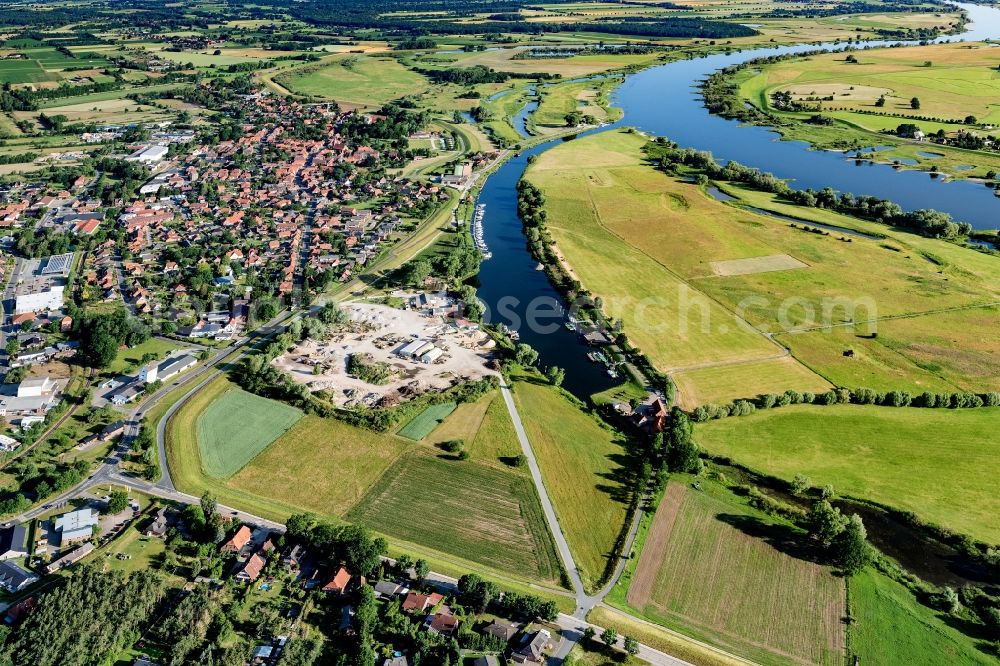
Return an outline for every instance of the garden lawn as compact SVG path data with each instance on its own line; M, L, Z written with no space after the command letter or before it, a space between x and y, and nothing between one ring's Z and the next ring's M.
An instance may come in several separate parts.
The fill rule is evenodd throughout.
M840 494L872 500L915 513L919 518L991 543L1000 543L1000 526L995 519L1000 511L1000 497L996 492L996 460L1000 452L1000 440L995 436L1000 424L1000 407L958 410L847 405L827 406L797 405L696 425L695 440L710 453L723 455L756 470L790 480L798 473L808 475L815 486L832 484Z
M106 372L117 375L137 371L143 355L149 353L156 355L157 359L161 360L174 350L187 347L181 343L156 337L152 337L145 342L133 347L120 350Z
M876 663L888 666L921 666L983 664L995 664L996 660L977 648L972 639L957 630L932 610L920 604L905 587L872 570L866 570L850 579L851 614L854 620L850 632L850 653L858 657L861 663Z
M458 406L453 402L446 402L428 406L407 423L398 431L398 435L417 441L422 440L438 427Z
M691 490L684 479L670 482L652 524L627 595L628 604L656 622L761 663L842 665L844 659L846 599L843 581L828 568L800 558L788 550L797 538L788 526L778 525L742 504L726 489L706 481L699 490Z
M208 475L217 478L228 478L241 469L269 445L280 437L304 415L300 410L282 403L255 395L238 388L231 388L219 396L197 416L197 433L203 468Z
M553 583L559 580L559 563L534 487L526 476L469 461L448 460L420 451L414 451L399 459L346 515L347 520L365 525L390 536L450 554L520 577Z
M564 533L584 582L589 589L594 589L602 579L609 564L614 561L612 551L628 515L632 471L619 435L607 428L559 389L546 384L518 381L513 385L513 394L529 440L540 467L547 491L553 502L561 528Z

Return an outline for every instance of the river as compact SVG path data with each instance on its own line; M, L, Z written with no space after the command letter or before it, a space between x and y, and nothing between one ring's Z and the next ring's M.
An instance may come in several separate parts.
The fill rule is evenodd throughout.
M779 141L777 133L764 127L748 126L707 113L696 86L713 71L754 58L815 50L844 48L843 44L789 46L745 51L667 63L628 76L612 97L613 104L623 109L624 119L608 127L591 130L583 134L604 131L626 124L658 136L666 136L682 146L711 151L720 162L734 160L790 180L793 187L821 189L825 187L891 199L906 209L934 208L981 229L996 228L1000 219L1000 199L978 182L934 180L925 172L895 170L891 166L866 163L859 166L839 153L809 150L803 142ZM617 384L601 366L586 359L589 348L552 313L561 311L560 298L530 254L517 213L516 186L531 156L540 154L562 140L554 140L538 145L510 159L485 181L477 202L485 204L484 237L493 257L481 265L478 295L487 308L487 321L505 324L518 331L521 339L539 351L541 367L556 365L567 371L563 386L582 399ZM971 18L965 33L937 41L978 40L1000 36L1000 9L957 3ZM885 46L899 41L868 43L873 46ZM533 312L535 325L528 321Z

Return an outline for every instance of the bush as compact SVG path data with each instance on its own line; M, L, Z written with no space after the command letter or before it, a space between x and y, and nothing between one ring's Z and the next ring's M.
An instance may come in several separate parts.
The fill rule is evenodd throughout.
M464 439L455 439L442 442L439 445L442 449L450 453L456 453L464 448Z

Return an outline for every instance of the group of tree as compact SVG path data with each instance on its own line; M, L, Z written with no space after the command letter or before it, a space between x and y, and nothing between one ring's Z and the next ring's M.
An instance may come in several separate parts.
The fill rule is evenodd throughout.
M668 469L672 472L690 473L698 471L700 464L698 445L693 441L692 432L692 425L686 413L675 405L670 410L664 435L663 442L666 448L666 457Z
M807 525L809 535L829 561L837 566L850 576L863 569L872 559L872 550L867 541L867 533L861 518L857 513L846 517L826 499L821 499L814 504L807 518Z
M114 361L121 346L133 347L147 341L151 334L150 329L140 320L130 315L123 305L107 312L79 310L74 321L74 333L79 337L80 343L79 354L83 363L96 368L106 368Z
M505 592L496 584L483 578L477 574L472 573L461 576L458 582L458 599L466 607L481 613L491 610L501 615L512 619L554 621L558 615L558 608L554 601L547 601L533 595L524 595L512 592Z
M51 587L39 595L37 608L8 639L0 654L0 666L30 665L37 666L60 666L67 664L94 666L111 663L145 631L155 616L165 592L164 584L158 575L144 569L127 575L120 571L102 571L93 566L83 565L77 569L72 577L61 578Z
M388 552L388 543L383 537L375 537L364 527L357 525L336 525L322 521L312 514L296 514L289 517L286 524L286 538L291 541L304 544L326 564L330 567L343 565L354 575L370 577L381 567L382 559Z
M60 232L51 227L38 230L32 227L26 227L17 234L15 248L20 255L35 258L67 253L73 244L73 237L69 234Z

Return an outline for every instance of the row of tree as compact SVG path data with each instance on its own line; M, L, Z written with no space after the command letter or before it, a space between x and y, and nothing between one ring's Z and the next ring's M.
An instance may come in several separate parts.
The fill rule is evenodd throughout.
M1000 392L990 392L982 394L967 392L937 393L928 391L915 395L906 390L895 390L884 392L865 387L851 389L840 387L822 393L802 392L788 390L781 394L769 393L760 395L752 399L741 399L724 405L710 404L702 405L691 411L691 418L695 423L732 416L743 416L751 414L760 409L769 409L799 404L833 405L846 404L948 409L958 409L1000 406Z
M724 166L718 164L710 153L682 147L661 137L647 145L647 153L666 172L675 174L679 166L689 167L697 170L710 179L742 183L758 190L776 194L798 205L826 209L896 227L904 228L928 237L951 239L967 235L972 232L972 226L965 222L957 223L946 213L930 209L904 211L897 203L872 196L856 196L850 193L839 193L829 187L819 191L810 189L796 190L772 174L731 161Z

